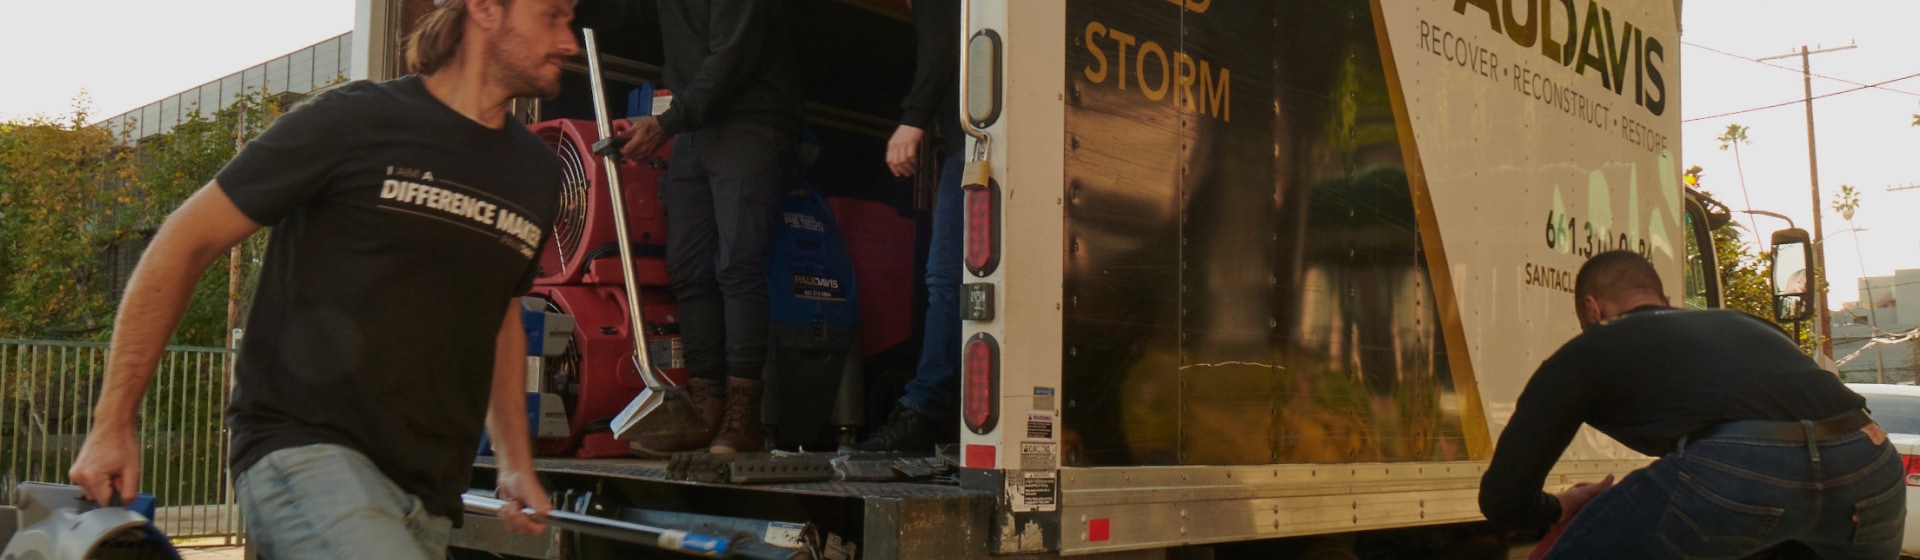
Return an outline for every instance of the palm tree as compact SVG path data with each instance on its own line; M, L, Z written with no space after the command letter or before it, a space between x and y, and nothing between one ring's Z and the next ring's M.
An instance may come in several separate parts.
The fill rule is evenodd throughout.
M1855 212L1861 205L1859 191L1852 186L1843 184L1835 196L1832 207L1847 221L1854 238L1854 244L1861 268L1861 283L1865 291L1862 308L1868 315L1868 323L1875 336L1882 335L1878 328L1876 303L1864 264L1864 258L1858 237L1859 229L1854 224L1853 219ZM1880 353L1880 348L1876 347L1877 375L1878 382L1885 383L1884 360Z
M1843 184L1835 197L1833 208L1842 214L1843 219L1849 222L1851 228L1855 211L1860 207L1859 191L1852 186Z
M1750 197L1744 178L1744 171L1739 148L1743 144L1750 144L1748 133L1750 129L1739 124L1733 123L1728 125L1726 132L1716 139L1720 142L1720 150L1725 151L1731 148L1736 157L1736 165L1746 209L1752 210ZM1753 214L1748 214L1751 230L1758 236L1757 221Z

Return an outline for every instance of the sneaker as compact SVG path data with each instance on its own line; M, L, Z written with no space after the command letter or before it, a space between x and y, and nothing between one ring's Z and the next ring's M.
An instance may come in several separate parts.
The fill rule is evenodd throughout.
M919 413L906 406L896 406L885 424L876 429L868 439L855 445L856 450L867 452L900 452L921 453L930 452L940 435L940 427L938 422Z
M763 381L732 377L728 377L724 410L724 416L719 424L719 429L710 444L710 452L715 454L760 452L763 448L765 437L761 416Z

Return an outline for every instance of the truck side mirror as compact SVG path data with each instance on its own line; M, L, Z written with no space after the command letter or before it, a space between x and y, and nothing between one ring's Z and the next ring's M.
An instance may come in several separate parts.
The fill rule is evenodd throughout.
M1775 312L1775 320L1781 322L1795 322L1808 319L1812 315L1813 289L1810 266L1813 261L1812 245L1805 230L1794 228L1772 233L1771 281Z

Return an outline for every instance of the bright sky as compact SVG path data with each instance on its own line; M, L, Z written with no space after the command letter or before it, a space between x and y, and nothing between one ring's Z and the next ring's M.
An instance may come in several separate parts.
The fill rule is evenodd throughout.
M73 97L84 88L92 98L94 119L114 115L350 30L353 24L353 0L67 0L5 2L0 14L0 74L9 83L0 90L0 119L67 112ZM1824 210L1842 183L1860 188L1865 205L1855 217L1859 241L1829 208L1826 224L1833 305L1857 299L1856 282L1862 271L1875 276L1920 265L1920 189L1888 193L1888 186L1920 184L1920 128L1909 126L1920 109L1920 77L1886 85L1912 94L1870 89L1815 101ZM1920 33L1912 33L1913 22L1920 21L1920 3L1907 0L1687 0L1683 41L1753 58L1789 53L1802 44L1834 46L1857 42L1857 49L1813 56L1814 73L1870 84L1920 72ZM1792 216L1801 227L1811 229L1804 108L1796 105L1683 124L1683 163L1707 168L1706 187L1730 207L1764 209ZM1772 62L1793 70L1778 69L1689 46L1682 46L1682 117L1689 119L1801 99L1802 89L1797 58ZM1752 143L1741 148L1748 192L1743 196L1733 152L1719 150L1718 137L1729 123L1747 125ZM1857 87L1834 80L1815 78L1815 95ZM1779 219L1760 217L1752 220L1763 233L1785 226Z
M40 114L61 115L69 113L73 97L84 88L92 99L91 119L101 119L133 109L351 30L354 23L355 0L0 0L0 54L0 120Z
M1920 184L1920 128L1911 126L1920 110L1920 77L1883 85L1908 93L1869 89L1814 101L1821 192L1832 308L1858 299L1857 284L1863 265L1868 276L1886 276L1896 270L1920 267L1920 188L1888 193L1887 187ZM1685 4L1682 41L1755 59L1794 52L1802 45L1832 47L1856 43L1858 48L1811 56L1812 73L1869 84L1920 73L1920 35L1913 32L1913 23L1920 20L1920 3L1909 0L1687 0ZM1763 209L1790 216L1800 228L1812 231L1805 104L1795 103L1783 107L1684 123L1682 161L1706 168L1705 187L1732 209ZM1799 57L1768 62L1790 68L1779 69L1690 46L1682 46L1682 114L1687 120L1804 98ZM1732 122L1749 127L1750 144L1740 148L1751 205L1744 199L1733 151L1720 151L1718 138ZM1863 206L1855 215L1854 225L1861 228L1857 244L1847 222L1831 209L1833 197L1843 183L1860 189ZM1859 86L1815 77L1812 90L1816 96ZM1762 233L1787 227L1780 219L1755 216L1754 222Z

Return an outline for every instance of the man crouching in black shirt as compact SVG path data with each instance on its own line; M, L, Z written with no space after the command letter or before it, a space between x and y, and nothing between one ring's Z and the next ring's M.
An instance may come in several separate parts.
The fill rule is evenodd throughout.
M519 301L536 272L534 256L554 218L561 172L557 156L505 111L511 98L556 96L563 64L579 50L570 28L573 0L441 0L410 37L406 57L413 75L382 83L351 83L283 116L168 218L134 272L115 324L106 382L92 429L69 475L93 502L128 501L137 493L141 467L134 417L164 348L201 274L214 260L264 225L274 225L237 363L237 384L228 410L236 488L255 545L269 558L444 558L451 526L459 520L483 421L495 444L503 523L514 532L536 533L541 522L519 512L523 505L543 515L550 507L531 463L522 389L526 362Z
M1900 548L1905 510L1901 461L1881 430L1862 410L1864 400L1814 363L1778 326L1733 310L1682 311L1669 308L1658 275L1647 260L1628 251L1597 254L1576 276L1576 313L1584 331L1541 364L1521 394L1481 486L1480 507L1488 519L1514 528L1535 530L1570 521L1546 559L1745 557L1791 541L1829 559L1894 559ZM1579 486L1557 497L1540 492L1547 475L1584 422L1639 452L1661 458L1627 476L1609 490L1604 484Z

